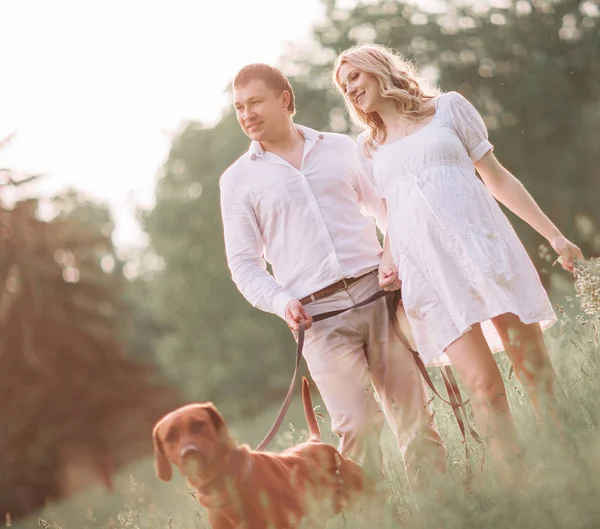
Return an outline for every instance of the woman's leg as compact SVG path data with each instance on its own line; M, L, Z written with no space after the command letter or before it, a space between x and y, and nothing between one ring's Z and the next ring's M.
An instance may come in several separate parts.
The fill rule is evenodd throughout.
M549 427L548 420L557 421L557 414L555 394L556 388L556 375L546 348L542 332L539 323L525 324L515 314L507 313L491 319L501 338L516 375L530 397L535 412L543 427Z
M515 425L509 406L502 377L494 358L481 329L480 324L475 324L470 331L463 335L449 346L446 351L459 377L468 390L471 400L471 404L480 433L486 439L492 461L499 465L500 469L516 455L520 453Z

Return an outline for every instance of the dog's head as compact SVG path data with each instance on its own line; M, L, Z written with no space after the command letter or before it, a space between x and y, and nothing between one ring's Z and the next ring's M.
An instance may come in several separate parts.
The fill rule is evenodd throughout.
M189 479L200 478L211 472L221 456L234 447L233 442L229 436L223 419L212 403L203 403L184 406L171 412L158 421L153 430L153 437L157 475L161 480L168 481L172 478L172 464L178 467L183 475Z

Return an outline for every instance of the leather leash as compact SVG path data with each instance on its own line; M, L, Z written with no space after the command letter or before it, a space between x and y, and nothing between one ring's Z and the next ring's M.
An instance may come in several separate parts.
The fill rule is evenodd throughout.
M264 450L268 444L272 441L283 421L289 407L295 386L299 368L301 362L306 328L302 321L299 325L294 372L292 378L291 383L283 403L277 416L271 428L255 450L260 451ZM350 310L364 306L386 295L386 291L379 291L363 301L347 308L319 314L312 317L313 323L327 319L338 315Z
M334 317L350 310L365 306L385 296L386 302L393 331L405 347L411 352L419 370L422 376L433 393L445 403L451 406L463 438L467 460L470 456L466 437L467 431L476 443L482 444L481 438L469 423L466 407L470 400L462 400L457 382L449 366L445 366L440 369L449 400L441 396L431 379L424 364L417 351L412 348L399 326L396 310L401 300L401 290L387 292L382 289L361 302L346 308L323 313L313 316L313 323ZM281 425L288 410L295 387L299 368L301 362L306 330L304 322L299 324L296 352L296 359L293 376L286 396L278 414L271 428L255 450L263 451L275 436ZM470 481L470 467L467 466L467 481Z

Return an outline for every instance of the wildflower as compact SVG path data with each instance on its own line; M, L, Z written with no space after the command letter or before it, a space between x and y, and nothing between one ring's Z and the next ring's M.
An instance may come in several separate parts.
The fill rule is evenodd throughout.
M593 258L589 260L575 262L575 290L580 302L582 310L590 317L600 318L600 258Z

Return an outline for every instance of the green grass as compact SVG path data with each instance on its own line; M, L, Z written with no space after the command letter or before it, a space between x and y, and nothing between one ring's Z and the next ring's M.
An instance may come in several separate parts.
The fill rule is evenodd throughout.
M449 450L449 474L443 481L433 485L431 493L414 495L406 485L403 468L390 431L385 430L382 441L385 455L388 484L406 527L455 529L478 528L594 528L600 526L600 439L597 432L600 419L600 347L597 320L588 321L576 315L574 303L568 300L565 309L560 315L560 322L546 334L550 352L568 400L567 443L560 443L555 437L545 435L538 426L529 403L503 355L497 357L506 382L510 402L526 451L525 456L530 472L523 472L521 490L504 490L488 469L483 471L469 494L464 487L465 457L459 433L449 408L435 400L436 418ZM101 487L92 488L73 497L68 501L50 506L36 516L12 526L25 529L37 526L58 527L65 529L92 529L129 527L133 529L198 529L207 527L202 510L190 493L185 481L176 474L170 483L160 482L154 475L153 461L148 457L119 473L116 493L108 496ZM232 435L241 442L256 446L275 417L279 402L250 420L228 421ZM284 423L291 427L278 436L276 450L282 449L307 436L301 403L295 399ZM335 443L328 420L321 425L325 440ZM336 528L344 527L341 519L335 519L327 527ZM447 501L440 504L440 491ZM478 462L482 454L476 450L475 456ZM315 394L315 404L321 403Z

